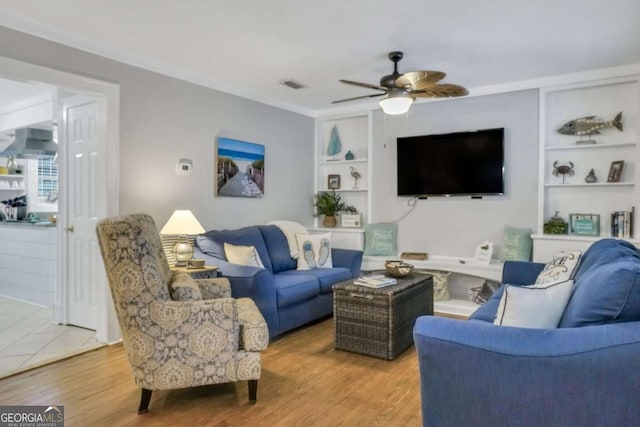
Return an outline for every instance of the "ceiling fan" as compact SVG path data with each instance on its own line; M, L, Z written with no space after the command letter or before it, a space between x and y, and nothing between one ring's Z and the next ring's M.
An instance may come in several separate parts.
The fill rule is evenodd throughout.
M439 71L413 71L402 74L398 72L398 63L403 57L403 52L393 51L388 54L389 59L394 63L394 73L381 77L379 85L364 83L341 79L340 82L351 85L382 91L381 93L361 96L333 101L332 104L367 98L371 98L388 95L388 97L380 101L380 105L385 113L394 115L406 113L414 101L416 97L436 98L466 96L469 92L464 87L453 84L443 84L437 83L447 75Z

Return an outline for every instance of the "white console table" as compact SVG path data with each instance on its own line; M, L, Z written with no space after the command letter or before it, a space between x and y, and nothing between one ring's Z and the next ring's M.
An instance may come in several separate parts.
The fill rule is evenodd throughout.
M412 265L419 270L442 271L483 279L487 279L501 283L502 276L503 263L497 262L493 262L490 264L482 264L477 262L471 258L463 258L439 256L429 256L428 260L402 260ZM434 312L440 314L467 317L475 311L479 305L467 299L453 297L453 298L447 301L434 301ZM384 269L384 261L391 259L400 259L400 257L380 256L363 256L362 270L375 270Z

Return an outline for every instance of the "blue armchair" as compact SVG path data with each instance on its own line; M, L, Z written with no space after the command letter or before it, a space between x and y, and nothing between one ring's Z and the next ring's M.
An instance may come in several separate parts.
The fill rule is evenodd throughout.
M532 329L493 325L493 321L503 287L467 321L429 316L418 318L414 330L414 338L419 360L423 426L622 426L639 425L640 415L640 253L628 243L611 239L603 239L593 244L584 255L576 272L574 290L558 329ZM543 264L507 262L503 272L503 283L522 285L533 284Z

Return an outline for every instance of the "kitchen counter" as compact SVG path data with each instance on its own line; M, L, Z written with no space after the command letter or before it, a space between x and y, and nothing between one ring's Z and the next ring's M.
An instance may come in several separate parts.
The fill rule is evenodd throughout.
M54 227L57 225L49 221L30 222L22 221L0 221L0 226L19 227Z
M54 302L57 262L57 236L58 230L52 225L43 226L27 223L2 221L0 225L0 275L0 295L38 305L48 307L54 307Z

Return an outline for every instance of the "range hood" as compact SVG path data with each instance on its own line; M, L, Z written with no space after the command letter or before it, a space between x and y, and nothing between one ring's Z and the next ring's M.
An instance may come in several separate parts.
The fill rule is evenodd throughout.
M57 149L57 145L53 140L53 133L51 130L35 128L22 128L15 130L15 135L14 140L4 151L0 152L0 156L4 157L13 156L17 158L39 158L55 156Z

